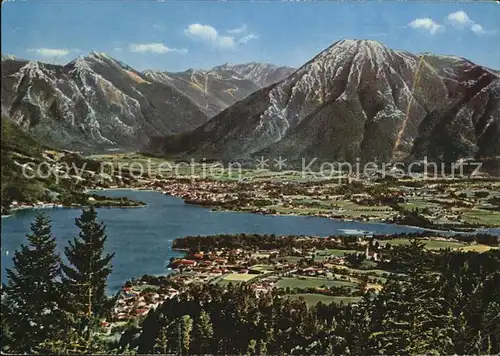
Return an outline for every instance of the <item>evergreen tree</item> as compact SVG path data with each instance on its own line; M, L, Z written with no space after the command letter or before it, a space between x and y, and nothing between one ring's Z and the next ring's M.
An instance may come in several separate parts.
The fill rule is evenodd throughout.
M388 282L373 306L372 313L372 332L370 336L368 352L380 352L386 354L394 354L401 351L410 354L450 354L453 346L451 338L453 334L452 321L445 307L445 301L439 294L440 281L436 276L425 274L421 275L415 275L408 281L404 282L392 281Z
M44 214L38 214L31 226L31 233L27 234L28 245L22 245L19 251L16 251L13 260L13 268L7 270L8 286L4 286L5 296L2 300L2 317L8 329L8 334L11 341L11 351L20 352L31 352L41 343L47 339L52 338L64 328L64 317L59 304L60 257L55 253L56 243L51 231L50 221Z
M107 345L98 337L92 329L89 328L83 332L73 329L68 329L67 333L56 339L49 339L39 345L32 353L36 354L46 355L51 354L61 354L80 355L109 354L110 352L116 350L109 350Z
M188 315L184 315L181 319L181 349L183 354L189 354L191 340L192 322L192 318Z
M257 343L255 339L251 339L249 342L247 349L247 355L255 355L256 353L256 349Z
M333 348L332 344L330 342L327 346L327 347L325 351L325 355L328 356L332 356L334 355Z
M259 350L259 355L263 355L263 356L267 355L267 345L265 341L260 339L258 348Z
M201 354L203 354L203 350L209 349L214 333L213 326L210 319L210 315L206 311L202 310L199 318L196 324L195 324L193 341L196 341L197 347L197 351Z
M169 349L168 345L167 328L163 327L159 332L159 336L156 340L156 346L155 344L156 353L161 354L167 354Z
M87 210L83 210L81 216L75 220L75 224L80 230L79 237L69 242L69 246L65 248L65 253L70 265L62 265L65 287L68 293L69 308L78 316L86 315L89 319L102 317L108 314L112 306L114 301L106 295L106 290L107 278L112 270L111 261L115 254L104 254L104 247L107 237L105 232L106 226L101 222L96 222L97 214L93 207Z

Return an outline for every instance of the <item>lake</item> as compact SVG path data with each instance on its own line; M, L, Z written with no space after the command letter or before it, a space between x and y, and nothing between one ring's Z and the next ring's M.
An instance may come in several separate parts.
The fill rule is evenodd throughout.
M104 193L109 196L122 196L146 202L147 206L139 208L106 208L98 209L98 218L106 223L108 239L106 246L107 251L116 253L113 263L113 272L108 281L109 292L115 292L129 279L147 274L158 275L166 273L166 265L171 257L182 255L170 248L174 238L191 235L207 235L221 233L243 233L313 235L322 236L359 233L362 231L387 234L421 231L417 228L386 224L355 222L303 216L276 216L234 212L213 211L209 209L186 204L180 199L151 191L115 190L108 190ZM37 211L33 210L24 210L2 219L2 243L1 247L2 283L5 279L5 269L12 266L13 253L23 243L27 242L25 236ZM74 219L80 215L80 209L44 209L52 221L52 230L58 243L58 250L62 253L67 241L78 235L78 230L74 224ZM494 229L494 233L500 234L500 229Z

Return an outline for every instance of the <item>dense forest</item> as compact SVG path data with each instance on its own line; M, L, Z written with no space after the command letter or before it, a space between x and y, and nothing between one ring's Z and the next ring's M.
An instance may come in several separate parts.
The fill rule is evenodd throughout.
M178 238L173 241L172 248L184 250L197 249L207 250L225 248L235 249L240 248L256 248L265 250L287 248L315 248L319 249L336 248L340 246L346 249L357 249L357 238L354 236L343 235L323 237L298 235L294 236L292 235L280 236L272 234L217 234L219 235L199 236L187 236L182 238ZM478 233L474 235L458 234L442 237L464 242L468 243L473 242L493 246L498 246L500 242L499 237L494 235ZM396 234L388 235L372 235L373 240L389 241L393 239L405 238L409 239L416 238L422 238L439 236L436 232L428 231Z

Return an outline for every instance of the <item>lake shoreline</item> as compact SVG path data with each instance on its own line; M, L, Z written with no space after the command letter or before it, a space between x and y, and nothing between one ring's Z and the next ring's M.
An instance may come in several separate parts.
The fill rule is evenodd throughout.
M36 210L59 209L78 209L87 208L92 206L98 209L105 208L111 209L112 208L142 208L146 206L145 202L133 201L128 201L131 203L129 205L123 204L118 204L118 198L116 203L111 202L107 202L102 204L97 200L94 199L92 204L79 204L75 203L68 205L57 203L45 202L41 202L41 204L25 205L21 206L13 207L8 210L8 214L2 214L1 217L5 218L13 216L16 212L30 210ZM92 199L91 193L98 195L97 192L104 190L95 190L87 189L83 191ZM127 188L126 190L131 190ZM109 197L107 197L109 201Z
M95 189L89 189L85 192L126 191L142 191L159 193L163 195L170 196L181 200L185 205L198 207L208 209L213 212L224 212L247 213L265 216L289 216L318 218L322 218L328 220L346 222L351 222L368 223L390 225L399 226L409 228L414 228L436 233L453 234L473 234L480 233L486 229L495 229L500 227L500 226L481 226L473 227L465 226L454 229L450 229L446 228L442 229L429 227L429 228L418 226L399 224L386 221L376 220L371 220L367 221L362 219L344 218L324 216L323 214L302 214L298 212L287 213L277 212L276 213L258 210L231 209L223 208L216 206L212 206L204 204L197 204L193 202L186 202L186 200L180 196L164 192L163 190L154 189L147 187L109 187L111 188Z
M164 192L161 190L144 187L108 187L110 188L92 189L85 189L83 192L87 194L92 193L97 194L98 192L115 191L153 192L172 197L181 200L185 205L198 207L208 209L212 212L224 212L245 213L266 216L289 216L302 217L321 218L328 220L343 222L353 222L379 224L404 227L409 228L432 232L440 234L472 234L483 233L483 230L494 229L499 228L496 226L466 227L455 229L445 229L447 230L408 225L402 225L384 221L373 220L367 221L360 219L344 218L324 216L323 214L303 214L295 212L291 213L273 212L269 212L257 210L231 209L216 207L204 204L198 204L191 202L187 202L182 197ZM30 206L11 209L9 214L1 216L7 218L12 216L18 211L26 210L59 209L79 209L89 207L92 205L81 205L77 206L60 206L34 207ZM130 206L111 205L97 207L110 209L119 208L144 208L146 204L142 205Z
M20 211L35 210L61 209L78 209L87 208L95 205L82 205L80 206L72 206L50 207L24 207L13 209L12 209L10 214L6 214L0 216L3 218L6 218L14 216L14 214ZM117 205L115 206L105 206L95 207L98 209L102 209L106 208L111 209L120 209L139 208L143 208L147 205L127 206L121 206Z

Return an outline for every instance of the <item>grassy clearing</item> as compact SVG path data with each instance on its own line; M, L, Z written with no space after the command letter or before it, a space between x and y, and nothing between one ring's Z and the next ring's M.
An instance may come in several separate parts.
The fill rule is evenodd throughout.
M277 286L279 288L303 289L308 288L320 288L324 287L328 288L333 286L338 287L342 286L351 287L355 287L357 284L353 282L336 280L329 280L320 278L310 277L296 278L283 278L278 281Z
M419 240L423 242L426 248L430 250L434 250L450 248L459 248L463 246L464 246L464 244L459 242L452 241L434 240L423 240ZM405 245L410 244L410 240L408 239L400 238L402 239L395 239L384 241L385 242L389 243L392 245Z
M261 264L263 265L254 265L250 267L253 271L254 270L262 272L266 272L275 270L273 265L267 265Z
M469 251L474 252L483 253L492 250L497 250L500 248L498 247L494 247L486 245L480 244L472 244L474 245L470 245L462 247L459 248L460 251L469 252Z
M236 282L246 282L258 276L254 274L249 274L237 273L235 274L230 274L224 277L223 280L227 281Z
M378 291L379 291L383 289L383 285L382 284L374 283L367 283L367 288L370 289L374 289Z
M428 208L437 208L441 206L435 203L429 202L426 200L416 198L418 199L409 199L404 203L399 204L399 207L405 210L406 211L412 211L416 209L423 210L421 209Z
M354 273L365 274L378 277L379 278L387 278L390 276L391 272L379 269L375 269L367 270L351 268L346 266L341 265L331 264L330 266L345 270L348 272Z
M271 253L261 252L256 252L258 253L253 253L252 256L256 258L269 258L270 254Z
M391 211L393 210L390 206L376 205L377 206L360 205L351 201L347 200L342 200L340 201L335 201L333 205L336 209L337 208L348 210L366 212L377 212L384 213L384 215L387 211Z
M477 209L460 209L461 214L462 212L462 217L466 223L473 224L483 225L488 226L500 226L500 212L487 210Z
M284 214L297 214L301 215L314 214L332 214L332 209L318 208L286 207L279 205L273 205L269 208L276 210L276 212Z
M313 199L300 197L296 197L294 201L295 206L282 206L281 204L269 206L273 209L282 214L297 214L301 215L314 214L325 214L337 216L345 218L359 218L363 216L368 216L379 219L389 217L394 213L393 209L387 206L365 206L357 204L347 200L337 201Z
M149 289L158 290L159 288L159 286L152 285L148 284L143 284L145 285L140 285L134 286L134 290L141 291L146 290L144 289Z
M340 257L342 257L348 254L362 252L362 251L351 250L335 249L326 249L324 250L317 250L316 253L316 258L317 260L321 260L326 259L331 256Z
M360 297L338 296L330 296L318 294L308 293L303 293L299 294L290 294L285 296L291 299L304 299L308 306L315 306L319 302L326 304L336 303L340 304L341 303L348 304L358 302L360 299Z

